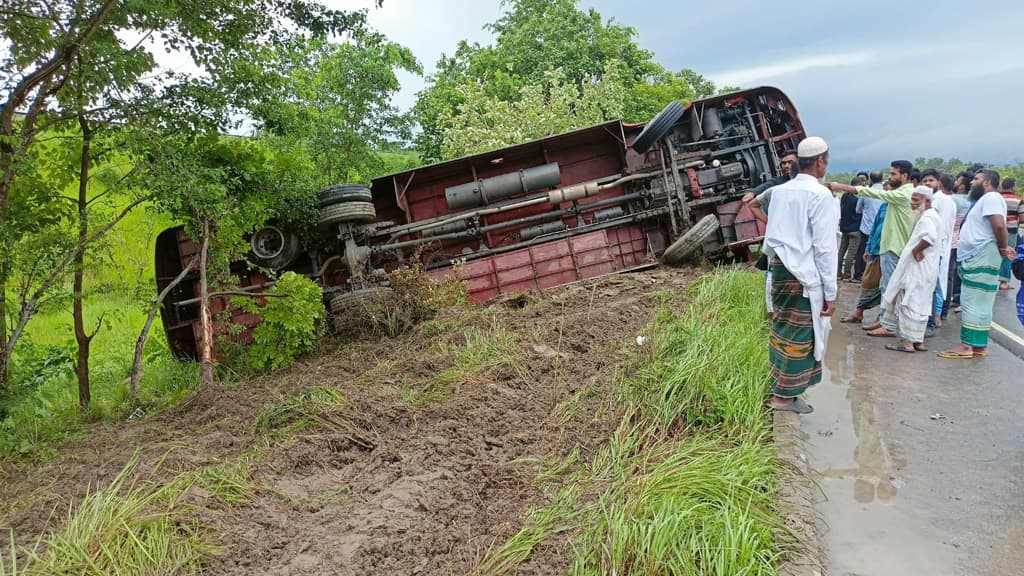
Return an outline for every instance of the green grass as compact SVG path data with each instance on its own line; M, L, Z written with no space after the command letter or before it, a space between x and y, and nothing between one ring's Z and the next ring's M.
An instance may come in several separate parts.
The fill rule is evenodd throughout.
M462 341L442 341L438 347L440 353L453 359L452 366L438 374L433 380L436 385L446 388L459 384L470 383L492 376L497 369L504 367L509 369L514 377L523 382L529 382L529 373L524 363L516 340L505 328L496 323L486 330L466 329L462 334Z
M303 429L314 423L322 423L330 413L339 411L347 405L344 396L340 390L328 387L313 387L305 390L298 394L283 399L275 403L265 405L255 421L253 427L254 434L286 427L296 430Z
M17 548L15 541L13 530L9 532L9 542L4 546L0 546L0 576L16 576L22 573L19 570Z
M202 526L196 513L199 508L210 510L210 503L217 502L229 507L244 506L252 501L260 488L250 474L250 464L261 457L258 446L239 458L179 474L162 483L153 479L160 463L148 478L134 479L137 459L134 455L117 476L105 487L89 491L81 501L68 505L67 514L56 532L40 537L31 548L17 549L12 531L6 552L0 547L0 576L69 574L95 576L114 574L201 574L205 560L218 551L217 547L206 542L207 527Z
M94 299L87 302L86 318L97 318L102 313L109 326L98 333L91 346L90 371L92 402L89 414L81 414L78 407L78 385L73 366L75 347L67 338L70 333L70 313L50 310L33 320L32 332L20 342L12 368L9 396L0 403L4 417L0 422L0 457L46 455L52 452L56 443L77 433L91 420L122 420L137 404L151 411L175 404L192 391L196 384L196 366L172 359L158 319L144 352L143 375L137 401L130 404L126 379L129 373L136 340L144 318L141 313L128 313L132 301L126 297L111 296L103 300Z
M58 442L77 433L91 420L122 420L135 406L128 403L128 390L125 381L129 374L136 339L146 318L148 302L156 296L153 275L153 252L156 235L172 223L166 217L151 213L140 207L121 222L90 254L85 281L84 317L87 331L93 332L102 317L102 325L90 346L91 411L83 416L79 411L77 382L73 366L75 349L69 285L45 303L31 320L15 351L8 392L0 401L0 458L15 456L47 456ZM171 356L158 318L153 327L144 356L143 375L137 403L150 411L175 404L195 388L196 371L194 366L176 361Z
M479 572L486 574L510 574L537 544L560 532L570 532L571 575L584 576L603 574L661 574L770 576L777 573L776 565L791 542L790 534L779 518L774 501L779 467L771 441L770 421L762 405L768 388L767 335L762 310L763 282L759 274L722 269L695 282L685 295L662 293L652 297L659 308L650 331L650 342L636 358L634 375L623 379L620 394L621 421L615 432L590 461L580 463L568 477L563 465L538 474L538 481L591 497L554 498L552 503L529 511L524 528L483 560Z
M213 466L209 466L201 469L191 476L191 483L232 508L250 503L256 495L259 487L252 477L249 469L250 465L249 459L242 458Z
M148 482L128 482L136 462L134 457L109 486L89 492L78 504L69 506L66 523L59 531L41 539L34 550L26 552L26 559L20 569L22 574L40 575L69 574L95 576L115 574L195 574L201 571L203 558L215 550L200 540L197 526L187 518L187 507L182 504L180 497L188 487L184 482L177 482L161 485Z
M500 374L504 377L525 384L530 382L529 371L525 364L519 345L514 336L496 322L486 329L467 327L456 333L437 333L440 338L426 353L425 357L441 359L449 365L427 381L414 383L395 383L399 393L407 403L420 408L442 401L449 397L455 387L480 383L496 377Z

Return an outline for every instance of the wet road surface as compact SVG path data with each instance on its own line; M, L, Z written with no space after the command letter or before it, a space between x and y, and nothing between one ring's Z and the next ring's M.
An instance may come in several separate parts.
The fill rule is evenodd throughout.
M1010 282L1012 289L1008 291L1001 291L997 297L994 309L994 315L997 325L993 327L993 336L997 342L1015 353L1020 357L1024 358L1024 327L1016 316L1016 298L1020 283L1013 278ZM1021 573L1024 574L1024 566Z
M884 350L883 345L894 340L867 337L856 324L840 324L836 315L821 383L806 394L816 412L802 417L801 426L813 478L822 489L815 506L827 559L827 573L832 576L902 576L935 575L1006 576L1024 573L1024 361L1000 346L992 345L989 358L953 361L936 358L935 352L954 346L958 340L959 318L954 315L935 337L926 340L931 352L909 354ZM1019 325L1013 306L997 305L995 320L1004 326ZM847 312L855 301L857 286L843 283L839 312Z

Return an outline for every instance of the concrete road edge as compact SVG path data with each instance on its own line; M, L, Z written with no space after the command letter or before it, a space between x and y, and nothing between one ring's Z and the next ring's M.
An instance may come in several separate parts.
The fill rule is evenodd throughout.
M809 466L801 437L799 417L796 413L773 411L773 429L777 456L784 464L779 481L777 498L780 503L780 513L786 525L793 533L797 540L796 546L789 550L779 567L779 576L819 576L823 575L824 555L813 506L817 489L811 478Z
M1008 329L993 321L990 333L990 339L1021 359L1024 359L1024 339L1014 333Z

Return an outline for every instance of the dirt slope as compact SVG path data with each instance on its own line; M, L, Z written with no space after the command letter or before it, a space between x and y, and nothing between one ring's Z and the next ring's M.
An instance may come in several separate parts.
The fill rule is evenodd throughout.
M229 507L198 490L189 495L200 507L199 517L224 550L208 565L209 574L469 574L486 553L520 528L524 511L541 496L532 481L539 470L579 446L588 454L618 421L607 410L636 338L652 318L656 291L682 289L694 272L656 270L601 279L495 303L485 309L447 314L401 338L351 342L328 341L317 355L271 377L200 391L184 405L130 425L102 427L61 449L62 458L44 465L0 463L4 502L0 507L0 527L10 523L22 544L60 523L48 520L54 507L81 498L89 487L108 483L138 448L140 476L149 473L164 456L156 478L246 457L259 490L247 506ZM313 387L338 388L346 400L343 408L302 429L254 432L254 425L265 406ZM457 370L463 352L480 339L504 345L510 359L481 370ZM551 546L538 551L529 567L531 573L564 573L570 559Z

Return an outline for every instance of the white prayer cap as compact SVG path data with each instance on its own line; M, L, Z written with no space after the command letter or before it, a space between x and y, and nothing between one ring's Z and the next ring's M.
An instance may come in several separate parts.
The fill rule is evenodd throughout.
M932 201L934 195L934 191L930 187L922 185L920 185L915 188L913 193L924 197Z
M813 136L806 138L799 143L797 151L799 158L815 158L827 152L829 148L824 139L820 137Z

